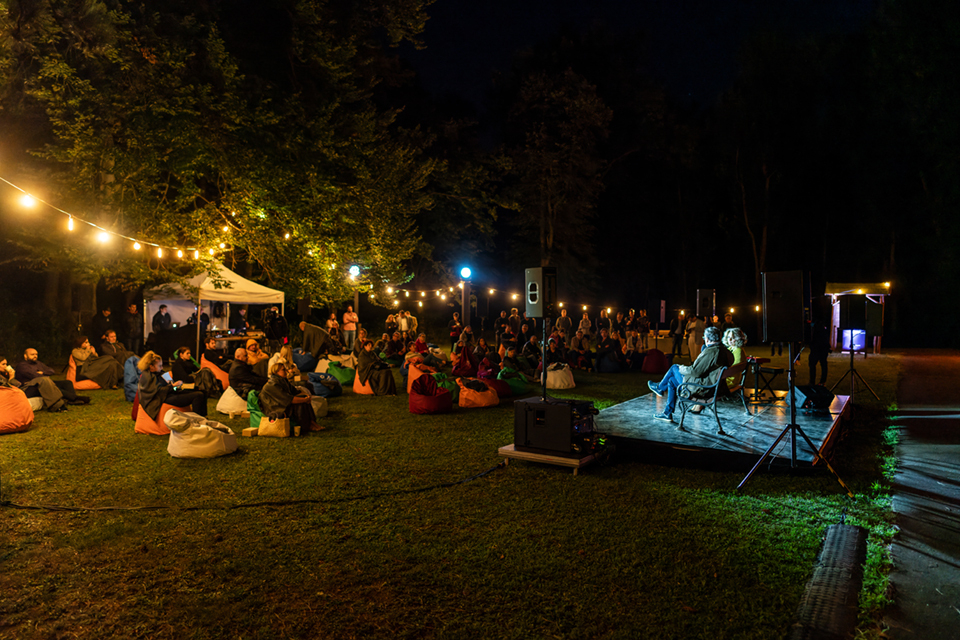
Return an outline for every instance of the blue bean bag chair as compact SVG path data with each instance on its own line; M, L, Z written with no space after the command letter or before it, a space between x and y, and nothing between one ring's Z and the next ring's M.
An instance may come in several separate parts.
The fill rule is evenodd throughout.
M300 348L295 348L292 353L292 358L294 363L301 372L313 372L316 368L319 362L319 360L309 353L305 352Z
M309 372L307 376L314 390L314 395L326 398L337 397L341 396L343 392L342 385L338 379L329 373L323 373Z
M141 373L137 366L140 358L135 355L128 358L124 364L124 393L125 399L129 402L133 402L137 396L139 378Z

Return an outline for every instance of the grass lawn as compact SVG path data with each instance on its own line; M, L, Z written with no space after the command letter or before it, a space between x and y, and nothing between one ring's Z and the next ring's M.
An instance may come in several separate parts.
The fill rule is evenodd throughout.
M388 399L347 394L331 401L326 431L298 439L242 438L239 453L214 460L179 460L168 457L165 437L137 435L121 392L93 392L93 404L61 414L39 413L32 431L0 437L1 499L18 504L103 508L93 512L0 507L0 638L738 638L783 638L797 607L827 526L845 520L870 529L869 575L863 596L862 637L877 637L873 614L884 602L889 505L884 474L891 469L886 408L893 403L899 367L894 356L857 360L857 368L883 399L878 403L863 393L834 462L857 498L851 501L826 469L798 474L761 470L740 494L733 490L748 469L699 469L678 460L618 454L576 476L559 468L516 462L470 482L438 487L486 471L498 463L497 448L513 441L513 404L428 417L408 413L406 393ZM600 408L644 394L649 375L576 373L578 387L563 396L593 399ZM845 372L848 360L834 356L828 386ZM248 421L222 419L238 432Z

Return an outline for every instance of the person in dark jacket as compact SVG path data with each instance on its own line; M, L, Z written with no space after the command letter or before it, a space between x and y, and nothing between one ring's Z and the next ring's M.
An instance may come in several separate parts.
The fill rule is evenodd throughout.
M246 349L238 348L235 353L233 363L228 375L230 387L242 398L246 398L250 390L260 391L267 382L267 378L255 374L252 367L247 363L247 354Z
M180 347L175 353L175 359L171 369L171 373L174 379L186 382L191 382L193 374L200 370L199 364L192 357L191 350L187 347Z
M396 384L389 364L383 361L373 350L373 344L368 340L363 343L363 350L360 355L356 374L360 380L361 384L369 384L376 396L397 395Z
M704 332L705 345L697 359L689 366L672 365L659 383L648 382L648 386L659 398L666 392L667 401L663 411L654 414L654 418L672 422L672 414L676 405L677 387L685 381L708 386L716 383L722 369L732 365L734 359L733 355L721 342L722 335L718 327L709 327Z
M259 402L264 416L274 419L287 417L295 420L303 430L321 430L320 426L316 422L309 392L303 387L292 385L287 376L286 364L282 361L277 361L269 369L270 375L259 394Z
M181 390L183 380L177 380L171 384L163 376L163 361L161 357L152 351L148 351L138 362L138 367L142 373L139 380L138 389L140 407L154 420L158 419L161 407L164 403L181 408L190 408L193 412L203 416L207 416L207 404L206 399L202 392Z
M121 322L121 327L125 345L128 351L138 355L143 346L144 328L144 320L142 315L135 304L130 304L123 316Z

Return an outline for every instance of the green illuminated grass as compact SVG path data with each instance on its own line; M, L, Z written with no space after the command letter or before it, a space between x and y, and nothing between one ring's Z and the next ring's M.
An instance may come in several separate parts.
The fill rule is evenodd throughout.
M34 430L0 438L2 498L16 503L100 507L166 506L168 510L72 512L0 508L0 638L107 637L180 638L782 638L794 614L827 526L845 520L870 529L870 554L860 634L873 634L875 610L884 604L888 503L884 471L890 464L884 407L892 403L899 368L894 358L882 356L856 365L883 400L860 406L834 462L858 499L850 500L826 470L793 475L763 470L741 494L733 490L748 469L696 469L680 460L640 460L618 454L576 477L561 469L517 462L470 483L419 492L388 494L460 480L498 464L497 448L512 441L513 408L509 400L490 410L458 410L446 416L414 416L407 411L405 393L393 398L345 396L332 401L327 431L300 439L242 439L239 454L214 460L174 460L166 454L166 438L134 434L128 405L119 392L95 392L93 405L63 414L38 414ZM578 387L570 395L595 400L601 408L643 394L648 377L640 374L596 375L577 372ZM245 503L308 499L318 501L284 506L236 507ZM831 381L843 374L847 361L831 359ZM223 420L239 432L246 422Z

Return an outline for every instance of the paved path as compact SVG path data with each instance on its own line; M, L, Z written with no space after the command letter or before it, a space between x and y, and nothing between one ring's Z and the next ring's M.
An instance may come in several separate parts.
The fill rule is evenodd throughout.
M898 391L899 419L901 441L898 447L899 468L894 480L893 506L901 530L892 548L895 567L891 577L896 603L886 617L890 638L901 640L960 640L960 355L956 352L909 352L901 356L902 378Z

